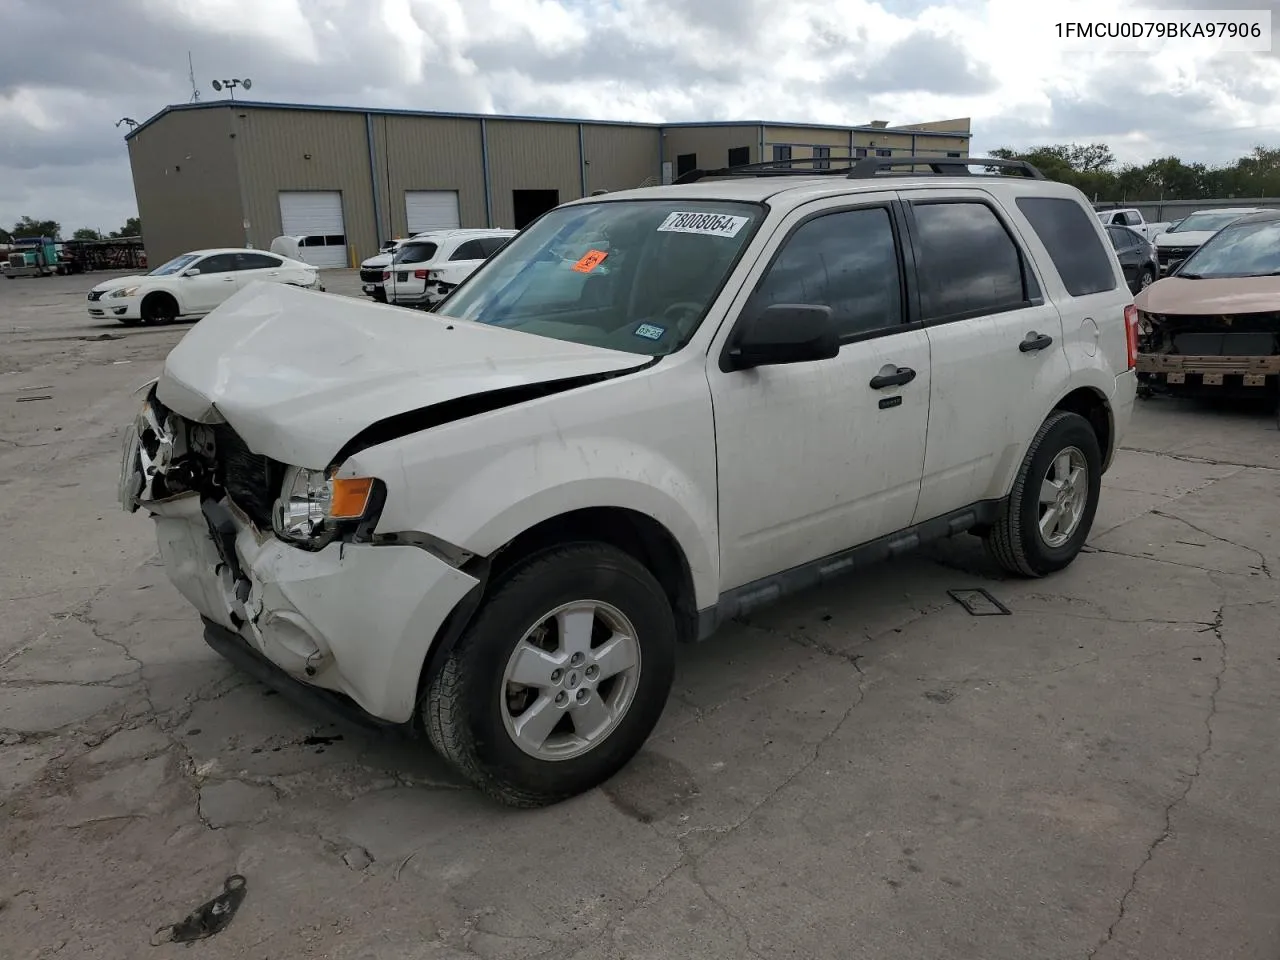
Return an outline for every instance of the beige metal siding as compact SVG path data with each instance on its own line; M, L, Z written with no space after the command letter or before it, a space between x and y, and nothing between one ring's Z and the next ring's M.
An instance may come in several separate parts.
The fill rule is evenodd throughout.
M771 159L771 152L768 148L773 144L792 144L809 148L814 145L823 145L831 147L834 156L838 147L841 151L840 156L848 156L850 131L846 129L822 129L806 127L780 127L768 126L766 130L766 149L769 155L766 159ZM803 156L812 156L811 150L807 148ZM801 155L793 148L793 158Z
M490 120L486 121L494 227L514 228L513 190L558 190L560 203L582 197L578 129L575 123L553 123L530 121Z
M374 221L369 155L364 113L246 109L235 109L232 120L250 239L256 247L266 248L281 231L279 196L280 191L315 190L341 191L344 222L349 256L357 262L377 252L378 236Z
M916 130L926 130L938 132L952 132L971 133L971 118L958 118L956 119L924 122L922 123L904 124L902 128Z
M760 127L755 125L736 126L680 127L666 127L663 160L672 163L673 177L678 174L677 156L692 153L697 155L697 167L704 169L717 169L728 165L728 152L732 147L750 147L750 162L760 161Z
M481 126L478 119L418 117L374 114L375 170L378 177L381 208L380 240L406 236L408 231L405 195L407 191L430 190L452 190L458 192L460 227L483 227L488 226L485 207Z
M659 156L660 138L657 129L604 125L583 124L582 129L588 193L599 188L612 191L637 187L646 182L653 183L660 182L661 169Z
M243 218L230 123L232 116L230 110L208 109L196 111L179 111L167 114L127 142L135 192L148 260L154 267L188 250L244 244Z

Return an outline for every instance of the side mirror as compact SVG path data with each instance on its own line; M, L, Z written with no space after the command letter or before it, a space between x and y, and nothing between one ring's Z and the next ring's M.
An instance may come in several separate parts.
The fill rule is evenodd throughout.
M193 267L183 271L183 277L192 277L200 275L201 269Z
M773 304L756 313L745 316L738 326L730 343L727 357L730 369L746 369L761 366L815 361L833 358L838 355L840 344L832 319L832 309L826 306L799 304Z

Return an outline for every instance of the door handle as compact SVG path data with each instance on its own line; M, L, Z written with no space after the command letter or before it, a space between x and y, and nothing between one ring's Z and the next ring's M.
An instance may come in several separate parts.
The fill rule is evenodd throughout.
M233 277L224 277L222 282L235 282L235 278Z
M1042 350L1048 347L1052 344L1053 340L1051 336L1030 331L1019 345L1019 350L1024 353Z
M913 369L906 367L897 367L893 373L881 373L871 379L869 385L873 389L882 389L887 387L907 384L915 378L916 373Z

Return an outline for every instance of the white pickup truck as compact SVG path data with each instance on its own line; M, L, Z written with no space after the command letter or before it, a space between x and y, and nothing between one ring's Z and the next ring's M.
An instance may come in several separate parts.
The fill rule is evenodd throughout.
M1170 222L1161 222L1151 223L1146 221L1142 213L1135 208L1121 208L1116 209L1096 211L1096 215L1104 225L1118 225L1127 227L1140 233L1150 242L1154 242L1155 238L1170 228Z

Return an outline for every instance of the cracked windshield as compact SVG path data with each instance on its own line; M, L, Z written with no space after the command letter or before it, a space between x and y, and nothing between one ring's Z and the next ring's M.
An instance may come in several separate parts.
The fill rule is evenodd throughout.
M1273 3L731 0L271 0L267 3L3 0L0 123L0 960L785 960L1277 960L1280 956L1280 648L1280 86Z

